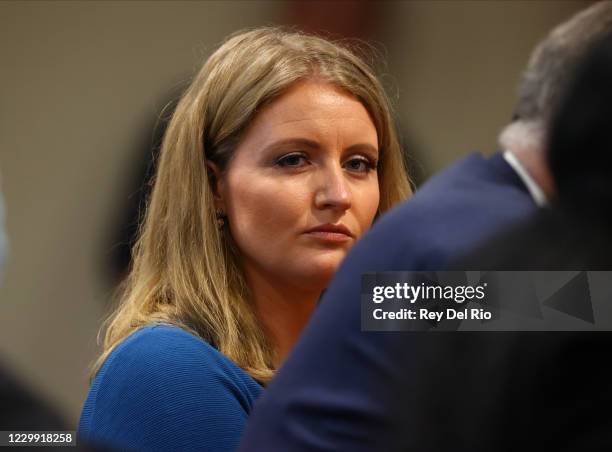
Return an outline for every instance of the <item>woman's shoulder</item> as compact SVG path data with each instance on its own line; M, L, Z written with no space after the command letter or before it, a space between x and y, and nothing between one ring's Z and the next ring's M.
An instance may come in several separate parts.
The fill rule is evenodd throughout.
M241 382L250 386L254 383L258 386L256 382L241 368L211 345L199 337L179 327L168 324L154 324L142 328L130 335L114 349L102 367L99 374L102 380L108 379L113 376L119 376L123 374L139 374L144 372L148 375L155 374L161 379L172 380L190 379L197 375L213 373L219 376L223 376L237 383Z
M153 444L162 443L176 448L177 443L169 444L170 439L186 446L212 440L222 451L224 449L216 440L223 438L223 445L237 441L243 424L262 388L242 369L202 339L178 327L166 324L157 324L142 328L125 339L109 356L94 380L84 406L79 428L80 434L90 439L140 449L151 449L141 442L146 435Z
M177 326L166 323L156 323L142 327L131 334L122 341L113 351L109 357L113 357L116 359L119 357L124 358L134 353L148 350L151 352L159 352L164 351L170 344L174 347L179 347L184 350L199 350L210 354L215 349L205 341L191 333Z

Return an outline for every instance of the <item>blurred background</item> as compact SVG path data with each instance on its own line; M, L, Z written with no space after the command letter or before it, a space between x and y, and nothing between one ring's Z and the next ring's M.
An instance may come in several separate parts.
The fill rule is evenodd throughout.
M373 43L385 55L384 80L393 100L413 175L418 182L470 151L495 152L497 133L511 117L517 80L533 46L555 25L591 3L586 1L448 1L371 2L192 1L0 2L0 185L4 196L10 249L0 293L0 364L11 369L21 382L57 408L74 429L88 388L88 367L98 352L96 337L101 322L109 308L114 287L122 274L151 153L160 139L156 127L162 108L179 95L206 58L227 35L242 28L278 24L294 25L333 37L357 37Z

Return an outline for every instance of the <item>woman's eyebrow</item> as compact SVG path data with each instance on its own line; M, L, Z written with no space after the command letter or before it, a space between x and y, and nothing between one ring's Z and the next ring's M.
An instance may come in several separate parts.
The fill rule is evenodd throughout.
M275 141L268 145L264 147L264 151L271 151L288 147L299 147L311 149L316 149L320 148L320 144L313 140L305 138L288 138L286 139L282 139Z
M301 147L315 150L320 148L320 144L316 141L305 138L288 138L286 139L281 139L273 142L265 147L263 151L271 151L288 147ZM343 151L348 152L363 152L368 153L374 156L377 156L379 152L378 147L367 143L358 143L350 146Z

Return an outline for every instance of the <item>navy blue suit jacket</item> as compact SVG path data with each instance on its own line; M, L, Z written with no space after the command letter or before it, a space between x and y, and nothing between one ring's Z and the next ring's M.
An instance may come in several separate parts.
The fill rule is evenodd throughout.
M418 394L417 381L410 376L412 363L420 352L416 340L405 340L408 333L361 332L360 303L361 274L369 271L444 270L446 266L501 232L533 214L537 208L525 186L499 153L488 159L473 153L432 178L408 201L380 219L348 255L323 298L320 305L288 360L256 404L242 442L241 451L281 450L286 451L364 451L391 450L388 432L405 430L410 421L393 411L396 385L385 382L400 382L405 394Z

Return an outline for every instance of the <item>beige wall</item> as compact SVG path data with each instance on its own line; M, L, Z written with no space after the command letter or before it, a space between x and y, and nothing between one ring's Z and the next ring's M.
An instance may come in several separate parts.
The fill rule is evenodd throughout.
M212 46L230 32L243 27L278 22L286 5L279 2L144 2L127 3L105 2L0 2L0 159L12 252L0 298L0 356L57 405L75 424L87 390L86 367L96 354L95 335L111 290L101 274L110 230L118 219L126 178L134 164L135 152L146 139L152 114L159 109L166 93L195 69ZM494 150L496 134L511 113L517 77L532 45L553 25L583 6L585 2L483 2L392 2L382 5L384 21L381 39L388 50L389 67L399 94L398 110L408 143L421 152L421 160L430 172L472 149Z
M385 27L381 40L387 44L389 55L389 73L396 81L400 101L398 111L408 150L412 147L426 174L445 166L460 156L474 150L490 153L496 150L498 131L511 117L518 78L532 48L553 27L590 3L582 1L451 1L393 2L384 11Z

